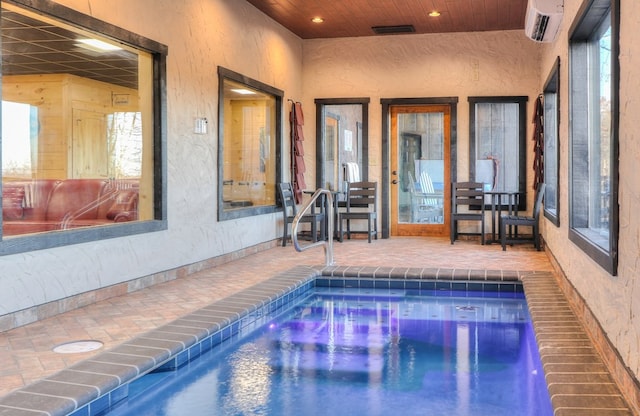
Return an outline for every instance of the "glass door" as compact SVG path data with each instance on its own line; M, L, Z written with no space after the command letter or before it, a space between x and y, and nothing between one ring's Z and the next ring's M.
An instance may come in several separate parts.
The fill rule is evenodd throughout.
M450 107L446 105L421 105L417 106L391 106L391 234L401 236L448 236L449 227L450 141Z

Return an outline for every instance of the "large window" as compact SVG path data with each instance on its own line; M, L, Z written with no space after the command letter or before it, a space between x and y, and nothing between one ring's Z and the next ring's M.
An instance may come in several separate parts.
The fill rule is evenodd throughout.
M1 18L2 42L2 212L0 253L4 254L144 232L166 228L163 186L164 159L162 115L167 47L48 1L2 1Z
M544 201L544 215L557 226L559 226L559 164L560 160L559 143L559 113L560 59L559 56L556 60L545 84L543 95L544 105L544 131L544 182L546 183Z
M617 274L617 248L618 218L617 180L618 170L618 95L619 75L618 50L619 2L615 0L594 0L586 3L570 31L570 166L569 174L570 188L570 239L579 246L611 274Z
M526 103L528 98L524 96L514 97L469 97L470 109L470 179L484 183L486 190L520 192L518 210L526 210L526 150L525 146L526 132Z
M281 125L282 91L219 66L219 183L218 218L224 220L274 212L276 205L276 184L281 176L280 151L282 130Z

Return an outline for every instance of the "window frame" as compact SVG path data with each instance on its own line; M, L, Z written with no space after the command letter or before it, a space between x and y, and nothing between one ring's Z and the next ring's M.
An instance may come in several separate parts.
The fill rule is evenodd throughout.
M218 216L218 221L224 221L253 216L273 213L281 210L281 203L277 194L276 185L282 181L283 122L282 124L284 92L276 88L226 68L218 66L218 190L217 206ZM273 189L274 205L268 205L245 207L241 207L231 210L224 210L223 186L224 178L224 79L239 83L275 97L275 108L276 112L275 119L275 180Z
M519 196L517 209L520 211L526 211L527 207L526 164L527 157L526 146L527 118L526 112L527 108L528 96L476 96L472 97L468 97L469 107L469 176L470 180L475 180L476 174L476 104L481 103L491 103L518 104L518 116L519 120L518 133L518 146L519 150L518 161L519 166L518 173L518 190ZM506 208L506 205L501 208Z
M557 57L548 76L543 89L544 104L544 181L547 185L545 189L544 210L544 216L558 228L560 225L560 182L559 178L560 166L559 134L560 116L560 57ZM554 168L555 180L551 184L548 172L553 167L546 162L552 159L555 164ZM549 206L550 195L554 196L555 204L554 208ZM555 122L551 129L547 122L552 116ZM555 211L549 209L553 208Z
M95 241L159 231L167 229L166 174L167 170L166 153L166 59L168 52L167 46L124 29L69 8L46 0L3 0L3 2L55 19L83 30L87 30L116 40L136 49L149 53L153 59L153 134L154 184L153 219L112 224L105 226L74 229L57 232L48 232L37 234L16 235L9 238L2 237L0 241L0 255L7 255ZM0 234L2 231L2 219L0 215Z
M620 67L618 58L619 52L620 22L620 0L591 0L585 2L580 9L569 31L569 175L569 221L568 236L570 240L606 271L612 275L617 275L618 261L619 208L618 204L619 144L619 89ZM588 221L589 210L584 207L585 203L578 203L575 199L585 195L585 185L589 193L591 188L583 178L588 176L589 164L584 162L585 156L585 149L590 143L589 128L592 120L587 106L591 85L587 65L590 58L589 44L594 35L601 32L605 19L609 19L611 34L611 72L610 85L611 101L610 105L611 127L609 148L610 152L608 161L610 165L609 179L610 189L607 201L609 205L608 215L609 219L607 248L597 242L593 235L587 232L589 227L579 226ZM587 199L587 207L592 199ZM602 81L598 77L597 84ZM586 153L587 158L591 155Z

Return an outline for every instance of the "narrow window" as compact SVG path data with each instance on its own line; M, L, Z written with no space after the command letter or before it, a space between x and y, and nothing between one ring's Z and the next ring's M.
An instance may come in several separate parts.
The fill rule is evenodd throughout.
M558 178L560 156L559 147L559 78L560 60L558 57L549 75L543 91L544 109L544 177L544 182L546 183L544 201L544 215L557 226L559 226L559 176Z
M274 212L276 205L276 184L281 176L280 165L280 149L282 140L281 113L283 92L224 68L219 68L220 95L219 120L219 181L218 218L224 220Z
M316 143L317 162L316 171L317 187L333 190L343 190L345 181L355 180L349 176L356 175L361 180L366 180L368 176L368 98L342 98L338 99L316 99L316 135L319 139Z
M526 104L528 97L517 97L469 97L470 109L470 179L485 183L485 190L492 190L516 192L520 193L518 210L526 210L526 150L525 146L526 132Z
M570 223L569 238L611 274L617 274L617 248L618 218L617 180L618 170L618 86L619 82L618 43L619 1L603 0L593 0L580 14L570 33L570 113L571 117L570 132Z

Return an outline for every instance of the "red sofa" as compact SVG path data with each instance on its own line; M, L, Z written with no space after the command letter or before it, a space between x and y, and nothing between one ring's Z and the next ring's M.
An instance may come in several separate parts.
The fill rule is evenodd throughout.
M2 190L3 224L3 235L7 236L100 225L137 220L138 181L130 181L95 179L68 179L62 180L46 179L4 182Z

